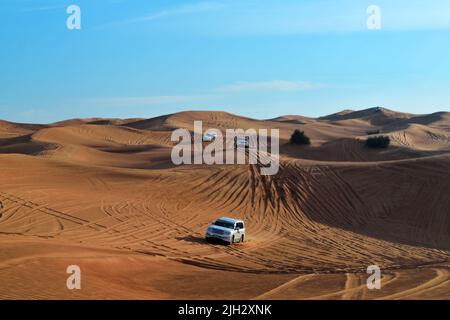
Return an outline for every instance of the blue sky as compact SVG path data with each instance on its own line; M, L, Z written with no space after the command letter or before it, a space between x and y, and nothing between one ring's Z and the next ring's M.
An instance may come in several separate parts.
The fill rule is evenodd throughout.
M318 116L336 112L346 108L359 109L380 105L400 111L422 113L450 110L450 0L371 0L295 0L206 0L202 1L116 0L0 0L0 118L14 121L42 123L77 117L150 117L185 110L221 110L262 119L287 114ZM81 30L66 29L66 7L76 3L81 9ZM379 5L382 15L382 30L368 30L366 26L368 5Z

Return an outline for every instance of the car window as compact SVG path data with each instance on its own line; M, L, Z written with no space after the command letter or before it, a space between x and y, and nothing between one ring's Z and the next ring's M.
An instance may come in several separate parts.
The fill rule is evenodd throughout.
M234 224L226 221L218 220L213 224L215 225L223 227L230 229L234 229Z
M243 223L242 222L238 222L236 225L239 229L243 229L244 227Z

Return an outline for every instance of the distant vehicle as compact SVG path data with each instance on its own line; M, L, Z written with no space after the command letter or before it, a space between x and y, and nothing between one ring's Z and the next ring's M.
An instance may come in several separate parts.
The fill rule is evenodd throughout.
M236 137L235 144L236 147L240 147L249 148L249 137L245 136L246 137Z
M205 239L208 241L212 239L218 239L226 242L231 245L236 242L244 242L245 236L245 226L243 221L231 218L226 217L222 217L210 225L208 227L206 232Z
M214 131L210 131L206 133L205 133L203 137L203 141L206 142L210 142L216 139L218 135L218 133Z

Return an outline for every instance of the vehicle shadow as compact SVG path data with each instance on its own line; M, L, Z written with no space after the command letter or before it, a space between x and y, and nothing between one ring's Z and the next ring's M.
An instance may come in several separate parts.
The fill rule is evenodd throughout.
M207 240L203 237L191 235L187 235L189 236L177 237L175 238L178 240L185 241L193 243L204 244L212 244L227 245L227 243L219 239L209 239Z

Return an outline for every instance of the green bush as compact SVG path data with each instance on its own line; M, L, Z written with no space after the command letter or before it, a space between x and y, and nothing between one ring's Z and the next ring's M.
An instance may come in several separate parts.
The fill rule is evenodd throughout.
M310 143L310 138L307 136L306 136L304 132L297 129L296 129L292 135L290 139L290 143L292 144L305 145L309 145Z
M390 138L387 136L380 136L376 137L371 137L366 140L366 146L370 148L386 148L389 146L390 142Z
M368 136L369 135L380 134L381 132L381 130L370 130L366 132Z

